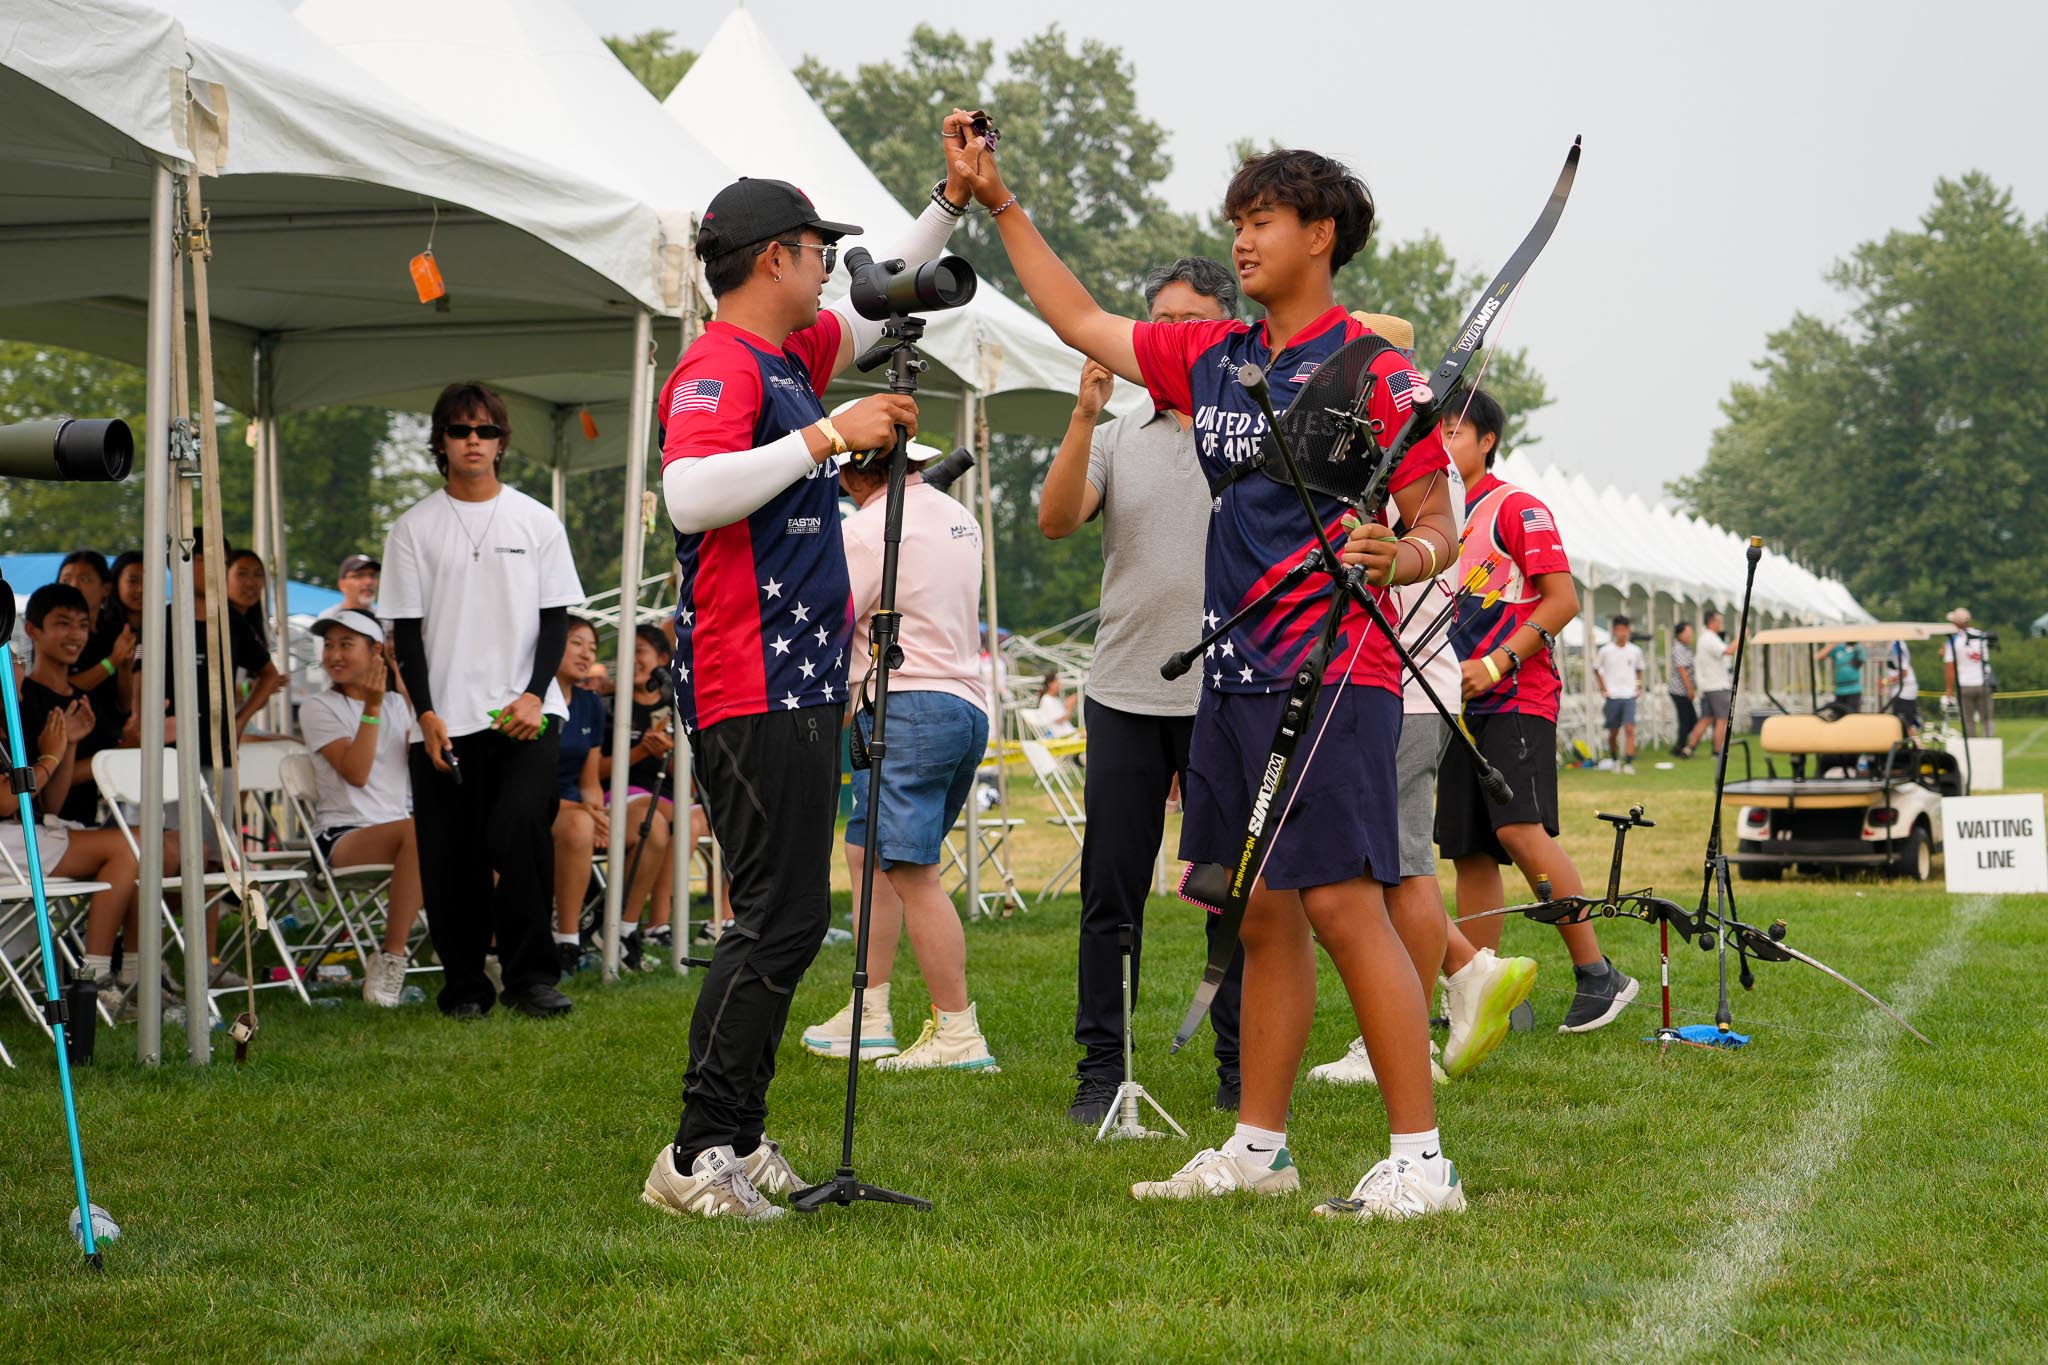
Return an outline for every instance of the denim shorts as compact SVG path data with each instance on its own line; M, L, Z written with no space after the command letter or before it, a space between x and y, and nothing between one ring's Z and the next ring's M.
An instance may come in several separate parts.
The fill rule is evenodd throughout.
M980 707L949 693L926 691L890 692L885 737L888 751L881 770L881 807L877 846L882 868L897 864L928 865L941 862L945 836L962 810L987 747L988 716ZM852 777L853 811L844 835L849 845L863 845L867 832L867 802L871 771L856 771ZM869 739L871 718L863 714L855 718L864 744Z

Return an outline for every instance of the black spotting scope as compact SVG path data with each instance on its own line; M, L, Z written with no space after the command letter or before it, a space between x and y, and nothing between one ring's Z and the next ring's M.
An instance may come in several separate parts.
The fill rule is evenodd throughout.
M55 481L124 481L133 464L134 448L130 427L122 420L58 418L0 426L0 477Z
M976 464L976 456L965 447L958 447L946 456L925 466L921 474L923 482L928 486L940 491L945 491L962 475Z
M978 281L971 265L960 257L941 257L910 270L900 259L877 263L865 247L853 247L843 255L850 282L849 301L863 318L882 322L892 316L944 310L965 305L976 293Z

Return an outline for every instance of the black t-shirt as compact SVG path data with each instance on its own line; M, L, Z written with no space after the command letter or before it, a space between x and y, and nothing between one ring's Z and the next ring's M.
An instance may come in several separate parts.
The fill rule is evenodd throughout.
M210 726L208 679L209 675L209 633L205 620L195 621L195 661L199 695L197 729L189 733L202 742ZM231 612L227 632L232 667L243 670L253 676L261 673L270 660L259 641L245 630L237 629ZM176 715L175 686L175 670L166 670L166 699L170 704L170 714ZM172 623L167 626L166 644L175 639ZM181 738L188 732L180 725Z
M631 703L631 717L628 746L635 747L639 745L657 716L666 717L668 730L673 731L673 704L665 695L650 704L634 698ZM650 755L629 767L629 785L651 791L662 789L666 795L667 787L662 781L666 755ZM611 754L611 730L608 723L604 735L604 753Z
M77 746L72 785L65 801L56 813L66 820L89 825L97 824L98 791L90 773L90 758L102 750L118 747L124 719L117 709L102 706L100 699L77 689L62 695L32 677L23 679L20 688L23 734L32 762L40 753L39 742L42 729L51 711L61 709L80 696L85 696L94 706L94 727Z
M230 607L228 615L228 628L246 635L254 648L268 658L269 650L263 609L259 606L243 609ZM237 666L245 669L249 666L243 662L243 647L238 644L235 653Z

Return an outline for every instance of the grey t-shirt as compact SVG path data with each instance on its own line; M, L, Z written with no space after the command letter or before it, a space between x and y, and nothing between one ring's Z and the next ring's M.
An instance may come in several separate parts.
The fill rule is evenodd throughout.
M1086 686L1089 698L1119 710L1143 715L1182 716L1195 714L1200 698L1200 669L1169 683L1160 676L1159 667L1169 656L1199 640L1203 624L1203 572L1212 501L1197 461L1195 441L1171 414L1164 412L1131 414L1095 428L1087 477L1101 495L1104 565L1095 655Z

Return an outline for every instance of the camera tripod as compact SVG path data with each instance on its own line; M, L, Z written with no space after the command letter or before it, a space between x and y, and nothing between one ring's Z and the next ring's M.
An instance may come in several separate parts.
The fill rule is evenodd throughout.
M1141 1102L1150 1106L1176 1134L1185 1139L1189 1135L1134 1077L1131 1023L1132 1009L1132 965L1134 945L1134 926L1127 922L1118 927L1122 977L1122 1034L1124 1061L1124 1075L1096 1136L1097 1142L1109 1138L1159 1138L1166 1134L1144 1127Z
M798 1212L814 1212L826 1204L848 1205L856 1201L903 1204L929 1212L928 1200L862 1182L852 1164L865 990L867 986L871 910L878 863L882 771L885 757L889 673L903 663L899 641L900 617L895 608L909 442L908 430L899 425L885 459L886 497L879 604L869 624L874 696L872 727L867 743L868 819L865 830L851 1009L855 1033L849 1048L841 1162L831 1179L795 1193L790 1206ZM889 364L889 393L915 394L918 376L928 365L916 349L926 327L923 317L894 312L885 323L882 338L855 362L864 373Z

